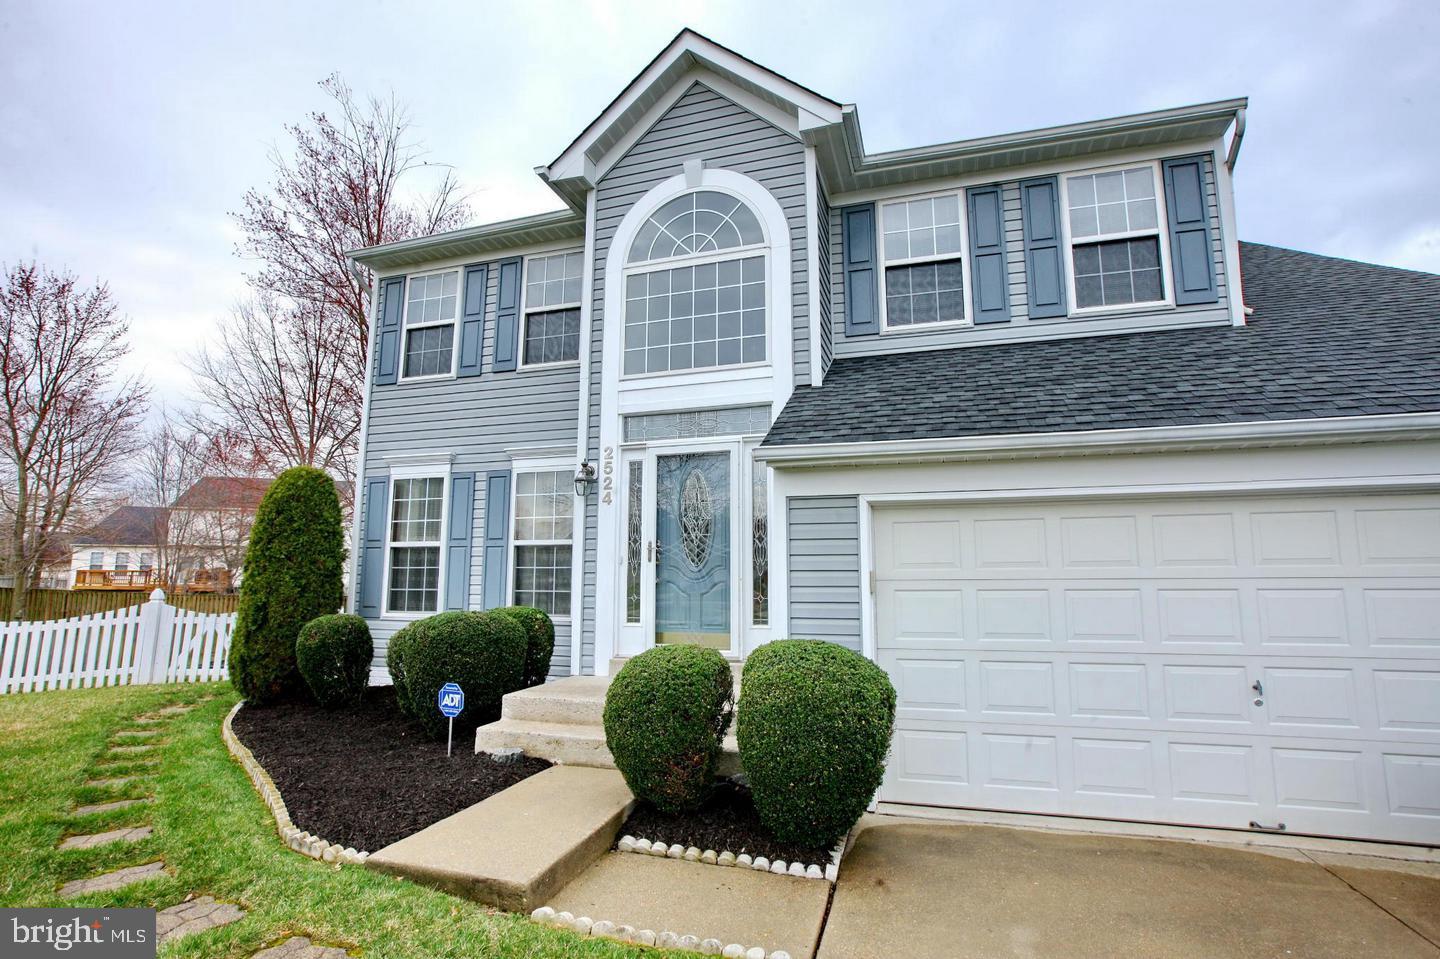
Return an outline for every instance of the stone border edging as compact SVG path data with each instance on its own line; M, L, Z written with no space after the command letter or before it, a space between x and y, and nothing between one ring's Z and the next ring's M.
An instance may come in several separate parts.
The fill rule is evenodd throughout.
M549 906L542 906L531 913L531 920L584 935L613 939L644 946L695 951L705 955L721 956L725 959L791 959L790 954L782 949L767 953L761 946L746 947L739 943L723 944L716 938L702 938L688 934L682 935L669 931L656 932L648 929L638 930L628 925L618 925L607 920L592 920L588 917L576 917L568 911L557 912Z
M818 864L789 863L778 859L772 862L764 856L752 857L747 853L737 855L728 851L717 853L713 850L700 851L697 847L683 847L678 844L667 846L663 843L627 835L618 840L616 851L668 858L719 866L749 868L758 871L801 878L825 880L833 884L838 876L838 867L846 847L846 839L842 838L832 851L830 861L823 867Z
M234 706L222 722L222 736L231 754L247 773L254 787L265 802L274 817L278 833L290 849L308 857L328 863L363 864L370 857L368 852L342 847L300 830L291 820L280 792L264 768L233 732L232 719L244 705L243 701Z

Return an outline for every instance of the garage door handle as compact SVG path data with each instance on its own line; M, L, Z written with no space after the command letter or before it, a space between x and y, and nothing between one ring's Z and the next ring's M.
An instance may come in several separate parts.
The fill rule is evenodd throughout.
M1251 689L1259 696L1263 696L1263 687L1261 681L1257 680L1252 684Z

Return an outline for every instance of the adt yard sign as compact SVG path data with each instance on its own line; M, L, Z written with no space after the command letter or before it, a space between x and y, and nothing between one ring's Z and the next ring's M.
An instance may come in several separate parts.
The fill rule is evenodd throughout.
M453 682L447 682L440 689L437 695L437 703L439 711L449 720L449 728L447 736L447 756L451 755L451 748L453 741L453 719L463 711L465 703L463 689Z

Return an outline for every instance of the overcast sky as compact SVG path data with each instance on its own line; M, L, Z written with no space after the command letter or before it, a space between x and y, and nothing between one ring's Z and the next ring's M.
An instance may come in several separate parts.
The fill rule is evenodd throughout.
M244 289L245 264L234 255L236 232L228 217L247 188L268 183L267 149L284 138L281 126L327 104L315 83L336 70L360 93L395 93L409 108L432 160L455 165L478 222L557 208L558 200L530 171L557 154L684 25L833 98L858 104L868 150L879 151L1239 96L1252 98L1236 183L1241 238L1440 272L1440 193L1434 173L1440 148L1440 1L1345 2L1074 3L794 2L527 2L523 3L325 2L136 3L0 0L0 264L32 259L106 281L133 323L134 363L170 403L184 401L189 378L178 358L197 348Z

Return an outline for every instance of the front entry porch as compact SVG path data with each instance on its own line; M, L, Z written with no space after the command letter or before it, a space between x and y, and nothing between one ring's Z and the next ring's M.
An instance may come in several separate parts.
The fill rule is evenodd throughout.
M517 748L532 756L567 765L614 768L614 762L606 745L603 724L605 694L611 678L623 665L624 659L611 660L608 676L572 676L508 694L503 698L501 719L477 729L475 752L492 752ZM725 740L719 767L721 775L733 775L740 771L738 751L733 729ZM733 662L737 699L740 665Z

